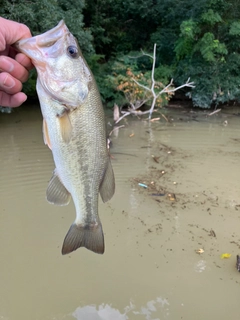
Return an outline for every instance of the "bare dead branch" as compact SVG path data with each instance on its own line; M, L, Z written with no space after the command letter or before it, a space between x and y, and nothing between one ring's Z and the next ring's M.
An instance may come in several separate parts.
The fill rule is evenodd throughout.
M176 87L177 88L172 87L173 83L173 79L171 79L170 83L157 93L155 91L155 87L156 83L154 75L155 75L156 55L156 44L155 42L153 51L153 55L148 54L143 51L142 50L142 55L148 56L149 57L153 60L152 64L151 81L151 86L150 88L140 83L136 80L133 77L132 79L137 85L146 91L146 92L151 93L150 97L142 102L139 106L136 106L136 104L130 102L131 108L126 112L120 111L124 115L118 119L115 123L117 123L130 114L137 115L149 114L149 120L151 119L153 111L155 111L154 108L157 100L161 94L165 93L169 94L174 92L184 87L194 88L194 82L190 82L190 77L183 85ZM136 110L138 109L146 102L151 99L152 99L152 101L150 109L146 111L140 111ZM168 121L166 117L162 115L165 119L167 121ZM137 58L139 57L135 57L133 58Z
M153 58L153 56L147 53L145 53L142 49L141 51L143 56L147 56L151 58L152 60Z
M149 112L149 110L145 111L136 111L130 110L130 112L129 110L130 114L137 115L142 115L150 113Z
M149 99L150 98L143 100L137 105L135 105L131 103L132 104L130 105L135 107L132 109L136 110L138 109L143 105L149 100Z
M208 116L211 116L221 111L221 109L218 109L208 114Z
M160 117L156 117L158 118L153 118L149 121L154 122L160 120Z
M161 116L167 121L165 122L169 122L169 121L165 115L161 113Z
M123 114L124 115L120 117L115 123L116 124L119 122L125 117L131 114L130 112L127 112ZM121 113L123 113L122 111Z
M151 89L141 84L133 78L132 80L140 87L141 87L145 90L151 92Z
M110 137L114 131L119 129L125 127L125 125L123 125L115 127L110 131L109 136Z
M114 106L113 113L113 117L115 123L119 118L120 116L120 113L118 105L115 103Z

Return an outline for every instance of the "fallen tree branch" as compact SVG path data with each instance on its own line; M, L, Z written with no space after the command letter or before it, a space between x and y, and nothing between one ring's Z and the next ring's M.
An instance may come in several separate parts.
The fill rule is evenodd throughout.
M126 112L122 115L124 116L122 116L114 123L117 124L119 122L125 117L131 114L130 112ZM122 110L121 113L123 113Z
M221 109L218 109L208 114L208 116L211 116L221 111Z
M109 136L110 137L114 131L119 129L125 127L125 125L123 125L115 127L110 131Z
M142 54L149 57L153 60L152 66L151 79L151 86L150 88L138 82L136 79L132 78L132 81L136 83L139 87L143 89L151 95L146 99L141 102L137 107L134 103L130 103L131 107L127 112L120 111L124 115L115 122L117 123L130 114L137 115L149 114L149 120L151 119L154 108L157 101L157 100L161 94L166 93L172 93L180 89L185 87L194 88L194 82L190 82L190 78L182 85L179 86L175 88L171 87L173 84L173 79L171 79L170 83L157 93L155 91L155 86L160 83L156 83L154 75L155 71L156 59L156 42L154 45L153 55L148 54L142 51ZM142 105L150 99L152 99L151 107L146 111L137 111Z

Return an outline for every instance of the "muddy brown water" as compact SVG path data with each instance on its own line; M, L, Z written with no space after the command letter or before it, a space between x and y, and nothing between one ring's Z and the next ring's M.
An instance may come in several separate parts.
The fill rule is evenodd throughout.
M106 251L104 255L97 255L82 248L67 256L61 256L61 244L69 227L75 218L74 206L58 207L48 204L45 199L45 190L54 168L51 153L43 143L41 130L42 120L38 107L20 107L11 114L0 114L0 200L0 319L9 320L68 320L72 319L95 320L119 320L132 319L136 320L179 319L193 320L212 319L239 319L240 274L236 269L236 255L240 253L240 119L234 110L208 117L204 112L191 113L183 110L163 111L170 121L161 120L152 123L129 118L121 123L126 126L111 135L113 163L116 179L116 192L112 200L104 205L100 200L99 209L105 235ZM230 259L220 259L223 253L231 254ZM200 248L204 253L196 253Z

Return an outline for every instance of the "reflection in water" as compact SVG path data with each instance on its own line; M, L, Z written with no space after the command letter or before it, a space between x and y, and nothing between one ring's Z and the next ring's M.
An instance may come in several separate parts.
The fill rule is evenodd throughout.
M135 314L135 317L148 320L160 320L160 318L156 318L156 314L157 315L161 314L165 320L169 315L169 303L167 299L159 297L154 300L148 301L145 307L141 307L140 311L137 311L135 306L131 302L129 306L125 307L124 313L122 313L117 309L114 308L107 304L102 304L99 306L88 306L80 307L75 310L72 315L78 320L126 320L131 319Z
M129 200L131 207L132 210L135 211L138 209L139 205L138 196L136 194L136 188L132 188L131 191L130 195L129 196Z
M156 298L158 299L149 301L145 307L142 307L140 312L138 311L133 311L134 314L139 315L144 315L146 320L160 320L160 318L155 318L155 316L160 314L160 310L162 315L164 319L168 318L170 314L169 311L169 305L170 305L167 299L159 297Z
M118 320L122 320L129 319L126 314L127 313L121 314L118 310L113 308L107 304L105 305L103 304L98 307L94 306L90 306L80 307L76 309L72 315L77 319L80 320L84 319L85 320L113 320L111 319Z
M194 269L195 269L196 272L201 273L206 270L207 264L205 260L199 260L195 265Z

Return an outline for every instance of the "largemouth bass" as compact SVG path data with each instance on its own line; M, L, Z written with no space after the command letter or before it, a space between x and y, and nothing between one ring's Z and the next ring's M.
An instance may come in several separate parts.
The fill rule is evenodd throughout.
M114 176L107 147L107 142L104 113L99 92L93 76L82 54L77 42L62 20L56 27L40 35L31 38L20 40L16 45L19 51L27 55L32 61L37 70L38 75L37 82L37 91L43 117L43 131L44 141L52 151L56 168L47 188L46 197L49 202L56 205L67 205L72 197L76 210L76 218L63 241L62 254L70 253L80 247L84 247L96 253L104 254L104 237L101 223L98 213L98 200L99 192L104 203L113 197L115 187Z

